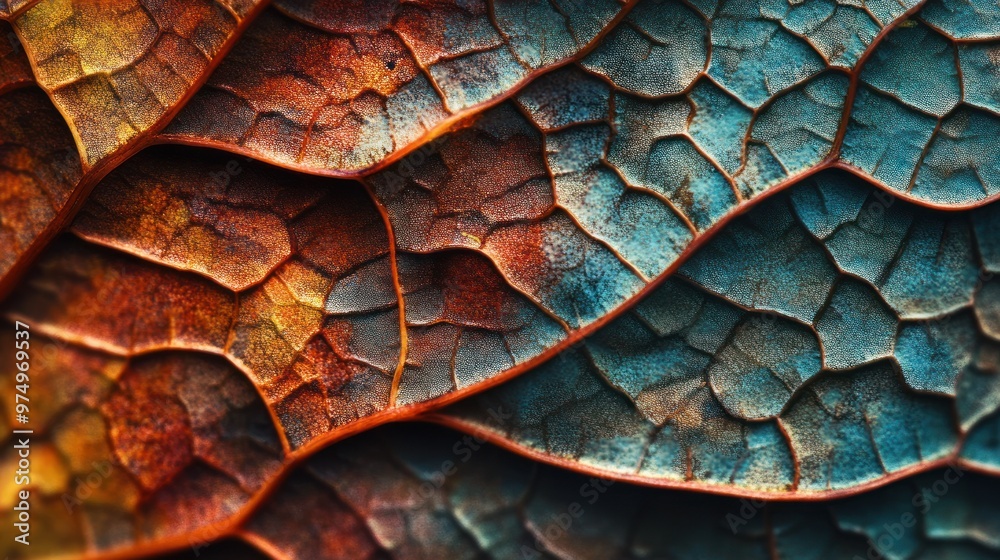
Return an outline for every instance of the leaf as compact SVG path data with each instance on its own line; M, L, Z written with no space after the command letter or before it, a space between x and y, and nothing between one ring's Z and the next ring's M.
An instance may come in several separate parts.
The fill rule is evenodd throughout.
M71 219L82 200L111 167L142 148L197 89L261 6L251 0L216 3L206 0L197 5L171 2L146 6L141 0L72 3L68 0L45 0L34 3L17 2L20 11L12 20L17 34L0 21L0 32L5 32L10 51L0 45L0 103L4 104L5 119L0 130L0 150L6 154L60 145L60 153L48 156L39 177L3 177L3 185L15 194L0 200L0 214L15 216L19 230L14 250L0 260L0 294L6 296L40 250ZM5 91L35 83L49 95L55 109L35 101L30 107L19 101L6 101ZM38 115L39 147L27 145L25 125ZM78 155L63 154L61 150L67 136L62 128L67 124ZM56 126L56 108L67 122ZM23 161L12 166L22 170Z
M400 405L421 402L461 391L473 390L518 366L522 366L556 343L565 335L559 324L510 287L487 259L467 252L442 252L429 255L400 254L399 259L400 280L406 307L406 329L408 341L406 361L400 374L399 389L395 402Z
M4 224L0 231L0 241L7 249L0 259L0 278L4 277L25 254L32 243L64 206L74 183L79 179L80 173L72 138L58 114L38 91L14 91L34 84L31 68L16 34L6 21L0 21L0 101L0 186L4 187L0 199L0 211ZM0 15L7 9L6 5L0 5Z
M732 216L753 204L750 199L788 186L801 177L838 164L835 159L844 107L856 78L827 68L822 59L798 78L779 87L766 75L772 68L765 55L778 44L728 52L734 66L712 66L683 86L683 97L649 98L650 92L634 91L613 82L615 69L595 62L609 40L632 41L614 31L578 66L569 66L544 75L517 93L512 103L504 103L461 125L442 140L367 178L387 212L401 251L420 252L458 248L476 249L488 256L512 285L572 331L589 329L616 313L655 279L671 272L702 235L711 234ZM663 25L666 30L681 17L672 10L654 10L641 3L622 25ZM712 27L730 31L733 18L754 18L727 4L712 13ZM775 37L798 44L800 38L775 31ZM772 29L772 21L764 17L760 28ZM712 33L713 45L723 39Z
M328 181L299 179L265 166L212 153L164 149L144 152L110 174L98 187L72 228L85 242L67 239L48 250L7 308L10 314L31 321L33 327L66 341L126 356L165 348L222 354L246 374L259 388L282 422L282 436L298 446L336 426L385 408L397 365L400 331L388 238L381 218L364 192L352 185L330 185Z
M649 297L571 351L512 382L462 402L432 419L479 432L536 458L568 468L659 486L701 488L738 495L768 495L807 498L852 492L955 460L967 465L963 441L982 419L997 414L999 340L994 329L996 263L991 253L999 215L996 204L959 215L926 210L895 199L847 175L825 173L763 203L722 230ZM979 467L995 471L995 460L982 460L994 446L978 435L969 449ZM500 423L490 411L508 410L511 416Z
M504 97L538 73L565 64L590 49L623 6L611 0L532 2L402 4L381 0L371 3L310 0L302 2L280 2L261 18L166 133L166 139L236 150L285 166L322 174L354 175L429 140L458 119Z
M30 415L34 436L8 436L0 462L13 474L17 459L17 437L30 438L32 555L79 554L97 549L131 548L185 535L189 530L226 518L245 504L280 468L282 457L279 441L257 394L240 372L217 357L160 350L126 357L67 343L31 331ZM14 328L7 324L2 335L4 357L13 362ZM23 554L22 546L11 539L3 543L4 553L16 557ZM0 422L6 429L17 428L13 408L6 408ZM3 376L2 387L7 395L15 395L15 377ZM14 502L5 502L4 523L15 523Z
M48 250L7 305L7 315L29 320L36 328L68 342L126 355L166 348L221 354L246 373L264 395L293 449L319 438L341 437L348 425L373 415L386 418L391 408L434 398L474 386L531 359L565 335L560 326L510 287L487 260L470 252L394 255L385 224L375 205L358 185L302 177L214 152L165 148L143 152L110 174L95 190L71 229L83 241L68 239ZM406 302L405 331L400 331L399 296Z
M8 23L0 20L0 71L0 95L12 89L29 85L34 83L31 69L22 47L15 33Z
M50 105L42 92L32 87L20 87L0 95L0 207L0 213L3 217L0 229L0 243L6 248L0 256L0 277L6 276L30 253L36 241L51 225L53 221L66 208L74 188L82 174L80 163L69 131L56 110Z
M668 271L694 239L741 207L740 201L801 173L814 172L834 147L849 79L822 69L827 65L790 69L803 74L800 82L786 84L768 73L791 61L768 62L779 42L811 48L799 38L779 30L772 19L801 13L771 14L765 10L758 24L783 38L757 49L734 48L728 55L739 70L709 65L705 75L686 85L689 104L673 99L651 100L616 90L577 69L562 70L535 82L518 99L519 117L511 105L503 105L476 122L462 124L497 138L489 150L498 150L498 144L519 143L504 149L518 151L532 179L529 208L476 209L453 207L450 211L474 222L483 210L503 220L522 220L517 226L499 231L483 248L516 289L537 301L547 313L571 328L588 327L636 296L651 279ZM408 240L419 233L407 231L412 211L404 206L416 184L436 184L447 179L423 176L438 173L435 151L462 153L468 128L407 157L403 162L371 178L386 207L404 251L416 245ZM444 223L437 248L474 247L483 239L482 228ZM566 128L577 121L572 108L553 100L554 92L574 91L582 87L577 105L611 108L600 125L589 112L580 126ZM679 16L672 9L656 10L643 4L627 25L662 25L655 33L666 34ZM710 13L720 32L710 40L723 43L725 33L745 33L732 27L733 20L753 17L728 4ZM614 70L597 48L582 64L613 79ZM564 276L557 255L568 254L571 262L582 250L585 265ZM243 73L260 65L240 63L216 75L244 79ZM480 165L503 166L507 151L486 155ZM656 184L665 169L690 169L664 184ZM276 15L261 21L260 27L293 23ZM347 17L341 12L317 12L307 16L316 19ZM642 135L650 118L660 130L653 139ZM500 187L511 188L524 177L499 177ZM666 59L688 53L664 46L661 53ZM698 15L684 7L684 21L700 21ZM245 45L266 44L253 31ZM902 12L876 13L887 23ZM546 175L556 196L542 192ZM288 35L276 29L263 34L269 38ZM830 17L838 21L845 8L837 8ZM295 58L282 55L275 62L284 64ZM735 94L726 93L716 83L727 85ZM163 141L189 139L168 135ZM561 122L554 131L545 122ZM450 181L468 181L459 173ZM539 243L523 243L541 235ZM513 125L517 133L500 130Z
M833 556L968 557L995 553L991 482L938 513L919 512L920 535L878 544L914 495L897 479L950 464L997 475L1000 387L997 383L1000 214L993 202L994 14L991 5L937 0L927 3L622 2L350 3L304 0L240 4L76 3L44 0L13 17L43 96L16 51L2 52L0 103L9 103L0 154L8 154L0 211L16 247L0 282L3 295L48 245L1 311L8 321L27 321L53 361L43 393L54 395L36 464L44 510L37 527L56 537L52 554L121 557L191 549L194 556L247 557L246 542L270 557L523 556L522 544L554 557L807 556L822 542ZM800 502L871 491L871 504L770 507L742 534L713 503L747 503L629 489L614 507L566 529L577 538L548 535L549 521L584 481L543 465L537 482L526 461L491 451L490 474L460 488L445 474L432 435L363 436L309 458L323 446L387 421L417 418L474 430L527 457L577 471L653 485ZM64 466L94 452L127 474L66 513L57 508L94 466ZM105 368L83 390L62 372ZM441 416L425 412L490 388ZM97 420L63 427L80 409ZM471 434L459 442L479 451Z
M995 5L987 1L975 0L968 2L960 2L953 0L940 0L929 4L921 15L925 22L949 36L959 40L972 39L987 39L995 37L995 32L1000 21L1000 9Z
M894 29L875 50L860 75L860 84L844 139L843 161L867 174L886 187L928 202L941 205L968 205L995 197L1000 191L1000 169L995 165L1000 146L988 132L1000 125L996 86L998 71L996 52L1000 32L995 24L997 7L984 4L982 13L976 3L942 1L930 3L911 24Z
M277 9L265 15L166 133L165 139L222 147L311 173L351 176L382 167L468 117L518 93L540 75L576 64L601 77L624 96L644 98L687 93L694 99L714 94L729 98L731 112L705 116L710 120L736 120L727 126L732 138L715 139L712 125L703 121L694 126L710 137L694 140L738 151L753 114L791 88L800 87L827 68L853 68L879 31L916 3L861 8L824 2L815 8L763 6L755 8L741 1L695 7L655 0L617 4L604 0L575 3L495 3L472 2L462 7L376 4L364 20L348 5L312 0L305 2L277 2ZM830 150L846 90L846 83L813 87L812 98L793 103L829 105L829 114L792 116L812 131L789 131L807 138L809 150ZM567 113L560 120L572 119L575 106L602 104L587 91L573 91L573 107L552 100L550 109ZM774 158L756 164L772 168L752 171L753 175L779 172ZM333 62L317 68L310 63L317 55ZM763 143L776 142L771 130L761 130ZM719 173L735 174L737 162Z
M467 437L412 425L380 430L334 446L310 460L272 496L241 532L245 539L284 558L632 558L794 558L806 557L845 558L883 553L892 558L994 558L1000 545L994 537L1000 522L992 506L1000 487L995 479L953 469L937 471L917 479L898 482L869 494L826 504L776 504L636 487L568 473L537 465Z
M401 250L418 252L463 247L483 251L517 290L528 295L548 313L575 330L606 320L655 279L670 272L702 235L709 234L764 194L770 195L803 177L831 167L851 167L837 159L842 140L853 138L843 111L870 71L867 66L846 76L821 58L771 79L770 53L782 40L809 50L809 44L776 29L773 41L758 48L721 49L705 71L683 87L683 97L650 98L650 91L634 91L614 82L614 68L593 62L610 40L630 41L614 32L576 67L567 67L544 75L517 93L513 102L497 106L444 137L443 141L371 175L369 181L388 214ZM732 19L751 20L762 29L774 29L765 9L760 23L728 3L712 13L712 45L722 41L716 29L746 34L752 26L732 28ZM672 10L644 11L642 3L622 25L652 25L660 16L666 29L680 17ZM947 189L948 176L975 174L975 162L961 157L941 156L955 166L928 180ZM941 206L960 208L985 204L991 197L972 200L954 199ZM519 206L507 211L515 188L528 190ZM486 181L470 178L471 158ZM891 31L876 52L893 46ZM716 60L731 60L731 65L714 66ZM551 194L542 184L548 178Z
M189 549L171 554L170 553L156 556L157 560L189 560L193 556L205 560L226 560L234 558L249 560L270 560L270 556L246 543L236 539L227 539L222 541L200 542L193 543Z
M69 0L42 0L13 20L21 41L33 62L38 82L65 116L77 142L85 168L91 168L165 123L180 107L185 98L197 88L261 5L253 0L200 0L196 2L149 2L142 0L117 0L100 3L89 2L73 3Z
M0 19L9 20L30 7L35 4L39 0L0 0Z

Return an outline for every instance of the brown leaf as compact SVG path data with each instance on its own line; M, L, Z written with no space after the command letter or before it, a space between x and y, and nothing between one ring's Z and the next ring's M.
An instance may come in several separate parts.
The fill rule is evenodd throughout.
M117 354L47 337L32 329L30 339L31 448L31 555L78 554L93 550L143 546L148 542L178 537L209 522L225 520L275 475L282 461L280 443L259 396L241 373L223 360L203 353L151 352L129 355ZM13 362L14 328L8 323L0 334L5 358ZM12 439L7 439L0 463L14 473L17 456ZM5 554L23 555L22 545L8 539L3 545ZM6 394L15 395L14 376L4 376L1 385ZM24 427L14 423L13 409L5 409L0 426ZM4 503L4 524L14 523L13 503Z
M71 135L65 124L42 92L35 88L20 88L0 95L0 226L0 245L5 249L0 255L0 279L8 274L32 247L38 237L50 227L54 219L64 211L82 174L80 163Z

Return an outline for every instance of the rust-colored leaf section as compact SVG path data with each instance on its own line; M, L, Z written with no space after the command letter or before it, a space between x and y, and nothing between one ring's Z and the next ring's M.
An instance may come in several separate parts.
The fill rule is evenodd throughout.
M251 0L211 0L154 2L139 0L112 0L100 2L73 2L69 0L42 0L13 21L33 65L38 82L50 95L69 123L77 140L85 167L91 167L162 124L201 83L256 10L258 3Z
M405 414L396 408L468 389L533 358L566 335L562 323L535 303L532 294L513 289L502 270L486 255L445 243L420 246L398 240L389 225L390 212L374 201L360 184L299 175L212 150L162 146L142 152L111 173L96 189L70 229L73 235L48 250L7 305L9 316L27 319L51 336L120 355L170 349L202 351L225 356L258 386L292 450L344 435L388 415ZM531 177L503 174L496 185L497 195ZM544 172L537 162L530 174ZM516 147L500 153L516 156Z
M336 426L385 408L399 357L400 326L386 224L361 186L302 177L222 154L163 147L138 155L104 179L72 228L78 239L73 250L49 249L9 305L10 314L27 318L54 336L123 355L165 348L197 350L224 355L256 383L279 420L283 433L294 448Z
M482 2L341 2L326 0L311 0L280 3L263 15L166 132L162 140L214 146L249 154L287 167L325 175L354 176L397 157L436 136L458 120L513 93L536 74L574 60L593 47L597 39L634 4L607 0L557 1L519 6Z
M82 175L80 163L69 130L43 93L34 87L16 89L0 96L0 246L4 247L0 255L0 277L8 273L36 239L65 207L75 186Z
M395 250L383 210L359 184L299 175L241 158L203 149L163 146L145 150L105 177L70 229L45 251L2 310L5 318L29 323L35 336L46 339L53 356L74 361L77 354L93 355L127 368L145 364L156 371L208 367L242 374L259 397L258 421L273 421L287 470L325 443L413 411L402 407L469 389L533 357L566 333L560 324L524 294L514 291L489 257L466 249L442 246L426 251ZM189 406L177 396L180 373L154 378L152 373L131 378L119 373L108 380L108 397L100 401L108 426L102 430L140 495L182 478L179 473L217 447L187 444L194 421L182 414ZM221 518L190 518L200 536L215 520L224 525L252 511L241 495L213 508ZM159 531L138 549L153 550L182 538ZM87 542L79 546L114 549L125 542ZM121 515L121 523L147 523L135 512ZM206 390L192 385L193 396ZM98 535L114 534L103 526Z
M0 0L0 20L9 20L16 16L37 2L39 0Z
M73 154L51 156L45 163L29 167L41 170L40 177L21 176L9 191L15 194L3 204L28 199L37 207L42 199L52 211L36 211L30 227L18 228L19 241L0 263L0 294L7 295L35 257L72 218L91 189L115 164L141 149L197 89L264 4L251 0L143 3L138 1L80 2L45 0L29 7L12 20L13 28L0 21L5 40L0 42L0 93L36 82L56 106L17 107L3 98L6 130L0 131L0 148L4 153L29 144L12 131L28 122L33 141L43 147L69 139ZM0 206L6 227L8 213L17 219L25 210L12 206L11 211ZM51 165L76 171L44 172ZM53 123L62 114L65 131ZM24 169L23 161L12 169ZM15 179L3 177L5 183Z
M34 83L31 67L25 55L24 50L13 29L8 22L0 20L0 94L15 88L26 86Z
M17 438L30 437L31 481L31 556L80 555L102 549L122 549L173 536L180 536L206 523L222 520L246 503L279 469L283 460L280 444L264 405L245 376L222 359L201 353L154 352L122 356L30 331L30 383L32 436L6 436L0 463L9 473L17 470ZM18 486L7 483L0 492L4 525L15 523ZM13 323L6 323L0 336L2 358L13 363L15 343ZM16 427L14 409L5 400L0 421L6 435ZM24 546L9 539L2 544L1 554L22 558ZM6 375L0 382L4 391L14 395L16 378Z
M190 275L183 275L83 243L67 236L54 244L38 262L27 281L15 292L8 304L9 316L21 318L38 329L67 340L122 356L172 348L194 347L206 349L225 344L234 311L235 296L206 280ZM54 325L48 328L38 319L49 318Z
M481 384L530 359L565 335L565 330L528 298L514 290L488 258L468 251L451 250L425 254L402 253L399 258L400 281L406 305L406 329L408 341L405 363L400 372L395 403L401 405L423 402Z

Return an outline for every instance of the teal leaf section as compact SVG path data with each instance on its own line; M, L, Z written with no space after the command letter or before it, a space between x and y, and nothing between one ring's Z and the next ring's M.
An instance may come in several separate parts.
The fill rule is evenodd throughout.
M995 335L1000 294L992 273L996 203L968 213L933 210L896 199L843 171L827 171L761 203L716 234L659 287L629 311L560 356L506 384L467 399L430 418L448 425L478 431L536 458L576 470L658 486L704 488L723 493L799 498L852 492L954 461L998 472L996 428L1000 397L1000 339ZM509 417L497 423L485 411L509 410Z
M608 320L658 278L673 272L704 235L720 238L685 264L690 279L739 305L780 313L815 329L826 367L845 369L880 358L907 359L916 349L896 350L897 338L905 345L920 338L899 320L916 321L958 311L969 304L981 265L973 262L970 228L954 224L943 214L914 222L915 206L896 205L872 231L872 215L850 216L852 206L882 195L854 183L843 193L796 190L796 213L759 214L762 223L738 230L722 227L729 219L797 181L828 168L843 168L922 206L960 209L988 203L997 171L992 142L992 81L970 78L956 65L965 55L984 77L999 67L985 40L954 39L923 20L923 7L913 4L848 6L818 2L804 6L765 2L639 2L585 56L539 76L502 102L443 136L432 151L376 172L368 178L392 223L401 252L425 253L445 248L484 253L512 285L571 332ZM909 364L906 379L917 389L953 395L955 377L927 380ZM837 198L847 215L819 215L807 197ZM793 393L801 382L779 375L768 380ZM872 311L863 317L844 315L854 303ZM688 65L663 62L679 55L683 41ZM931 263L930 254L947 244L945 257ZM657 79L636 79L655 66ZM862 328L873 328L871 339L860 341ZM709 254L724 250L729 258Z
M1000 125L997 84L1000 71L1000 11L995 2L955 0L931 0L914 17L893 28L875 48L860 74L860 83L844 136L841 162L875 179L883 186L936 206L973 205L1000 195L1000 171L997 166L1000 144L994 132Z
M990 0L941 0L931 3L923 10L922 17L927 23L947 35L956 39L989 39L995 37L995 32L1000 26L1000 6Z
M648 0L638 4L629 14L622 25L617 26L594 51L581 62L584 67L611 80L617 87L635 94L647 96L660 96L680 93L689 87L704 69L708 61L708 27L703 17L683 3L666 0Z

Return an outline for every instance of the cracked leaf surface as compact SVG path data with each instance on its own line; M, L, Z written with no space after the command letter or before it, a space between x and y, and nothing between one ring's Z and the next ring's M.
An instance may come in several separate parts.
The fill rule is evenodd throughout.
M31 414L35 433L31 438L32 476L36 482L31 492L39 513L32 517L34 531L48 536L33 542L33 555L75 554L102 549L123 549L185 533L206 524L226 518L249 500L280 468L283 457L278 436L257 393L242 373L220 359L203 353L156 352L122 355L35 333L32 339L32 396L37 400ZM4 486L5 522L14 523L16 486ZM3 332L4 358L14 360L14 330L9 328ZM5 468L13 468L18 458L10 438L0 459ZM6 428L16 427L14 409L4 404L2 422ZM4 552L16 556L23 553L16 542L4 543ZM4 390L14 392L15 378L3 377Z
M480 383L534 357L566 335L563 325L510 286L491 261L470 251L401 252L393 258L385 223L373 202L358 185L298 176L247 160L209 151L163 147L144 152L110 174L96 189L65 238L49 248L8 305L8 314L29 320L54 337L123 355L169 348L222 354L258 386L281 424L282 434L294 449L345 425L400 405L420 402ZM405 319L400 323L399 296L405 302ZM399 356L405 339L409 352Z
M69 0L42 0L16 18L14 24L34 65L38 82L64 114L76 138L84 165L89 168L121 150L163 122L199 84L256 7L253 0L205 0L196 2L124 0L74 3Z
M404 3L385 2L345 4L323 0L280 2L257 23L166 133L170 139L226 146L294 168L348 175L373 166L398 151L418 142L446 121L472 107L504 95L533 72L566 61L588 45L623 7L610 0L531 2ZM358 10L370 10L370 17L360 17Z
M0 277L6 275L23 256L38 237L64 208L82 172L71 134L57 112L50 104L42 92L32 87L23 87L0 94L0 243L5 247L0 257Z
M142 554L193 546L210 557L362 557L523 557L525 544L544 557L806 557L820 548L835 557L974 558L997 555L989 488L960 492L887 548L877 542L916 490L899 479L952 463L988 475L1000 469L998 368L1000 221L993 199L997 61L995 9L985 2L630 2L344 2L281 0L250 24L262 4L74 4L45 0L13 18L45 89L70 123L68 132L30 75L16 43L0 53L0 103L10 101L3 149L15 195L0 206L0 224L15 238L12 279L51 237L55 239L2 308L7 319L26 320L66 368L111 368L98 388L82 389L90 416L71 435L112 456L127 478L78 510L43 520L66 552ZM463 450L457 475L443 474L436 428L380 430L310 456L334 441L386 421L413 418L444 422L470 432L460 443L481 434L537 462L643 484L754 497L809 501L864 492L864 500L768 508L746 532L727 530L727 514L706 504L744 504L617 485L625 495L554 537L546 529L585 481L569 473L490 450L489 474L463 479ZM63 467L77 452L47 433L38 453L43 498L54 503L88 467ZM189 104L190 96L246 25L248 30ZM58 409L80 383L49 387ZM420 413L466 396L443 415ZM149 143L197 144L202 148L144 147ZM164 134L153 135L178 109L182 111ZM80 169L72 134L86 153Z
M485 432L541 459L566 467L664 486L700 485L734 493L754 492L801 495L848 490L937 464L952 457L989 453L962 443L970 431L981 434L990 426L982 420L995 414L997 339L990 329L993 278L974 232L993 219L992 205L975 213L956 214L922 209L891 198L844 173L823 173L760 205L715 236L654 293L573 350L507 384L460 403L433 419ZM511 417L498 424L488 410L511 410Z
M846 131L842 159L891 189L937 204L970 204L995 195L998 191L996 160L998 147L994 136L986 131L995 129L998 123L995 83L1000 61L996 55L1000 33L995 23L996 8L972 2L940 1L928 3L916 18L890 32L875 50L860 76L861 83Z
M534 466L528 461L454 433L421 426L400 426L371 433L323 452L304 465L295 479L285 484L246 526L251 542L261 543L289 558L599 558L793 558L821 547L820 558L848 558L866 553L870 544L892 531L897 539L874 549L893 558L991 558L997 554L996 530L998 519L990 505L1000 488L993 478L948 468L901 481L866 495L819 504L771 504L631 486L607 480L567 474L548 466ZM311 512L323 511L327 531L307 532L302 529ZM914 495L933 497L936 505L927 509L913 503ZM913 516L913 525L886 528L898 523L902 514ZM935 483L947 488L940 497L934 494Z

